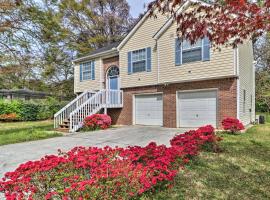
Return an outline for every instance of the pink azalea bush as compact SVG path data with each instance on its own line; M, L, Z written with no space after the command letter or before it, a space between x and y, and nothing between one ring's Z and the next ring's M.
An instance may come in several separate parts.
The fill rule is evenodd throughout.
M215 134L213 127L208 126L200 128L196 131L190 131L184 134L175 136L171 141L171 146L159 145L153 142L145 147L110 148L110 147L101 148L91 147L77 147L66 153L60 152L58 156L47 156L38 161L30 161L21 165L13 172L6 173L4 178L0 182L0 192L3 192L8 200L33 199L60 199L64 200L77 199L105 199L127 199L138 198L144 193L154 191L158 188L165 187L171 187L174 179L179 170L183 169L190 159L199 154L205 144L209 143L217 145L218 139Z
M89 116L84 119L83 125L83 129L86 130L93 130L104 129L108 129L111 125L112 122L111 117L105 114L94 114L90 116Z
M223 129L227 131L231 131L230 132L235 134L236 133L240 131L245 129L245 128L241 121L237 119L233 118L227 118L222 121Z

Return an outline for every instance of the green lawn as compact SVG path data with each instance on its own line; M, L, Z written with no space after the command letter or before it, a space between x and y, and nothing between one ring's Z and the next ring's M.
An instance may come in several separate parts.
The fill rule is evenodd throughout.
M53 130L53 121L39 121L35 122L22 122L4 123L0 123L0 146L3 145L22 142L37 140L49 138L63 135L54 131Z
M224 150L224 152L220 154L208 153L204 152L185 169L176 179L172 189L164 190L157 192L154 196L143 198L144 199L171 199L175 200L184 199L246 199L244 200L252 199L257 200L270 199L270 124L255 126L248 130L247 133L240 135L223 135L224 139L221 144Z

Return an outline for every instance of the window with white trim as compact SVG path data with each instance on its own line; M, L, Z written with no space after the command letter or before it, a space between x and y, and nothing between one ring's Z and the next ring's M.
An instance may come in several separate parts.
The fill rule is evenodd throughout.
M183 64L186 63L198 61L201 61L202 59L202 40L199 40L194 44L192 46L190 42L185 40L184 42L183 40L182 51L182 62Z
M82 80L91 80L92 78L92 62L88 62L86 63L82 63Z
M139 49L141 50L132 51L132 71L133 73L146 71L146 59L147 61L146 49Z

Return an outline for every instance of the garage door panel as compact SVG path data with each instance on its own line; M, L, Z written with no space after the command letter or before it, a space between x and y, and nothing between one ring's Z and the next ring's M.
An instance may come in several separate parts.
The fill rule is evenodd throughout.
M144 125L157 125L162 126L163 124L163 102L162 95L160 94L152 94L150 95L141 95L135 96L135 124Z
M202 119L206 119L207 121L207 118L215 119L216 118L216 114L213 113L215 112L211 113L213 112L204 112L190 111L191 112L187 112L186 111L185 116L184 118L191 119L197 119L195 118ZM214 111L216 110L212 110Z
M212 125L216 128L216 119L217 95L216 91L204 91L200 92L194 92L180 93L178 94L179 104L178 113L179 111L179 121L180 127L197 127L205 125Z
M208 99L210 100L205 100L189 101L191 102L185 101L180 102L185 106L180 108L182 110L195 110L199 109L202 110L206 110L210 108L214 108L215 105L216 107L216 100L214 99Z
M215 93L212 91L203 91L199 92L187 92L182 94L186 94L185 95L181 95L180 98L181 99L188 99L188 100L201 98L203 99L212 98L216 98L216 93Z

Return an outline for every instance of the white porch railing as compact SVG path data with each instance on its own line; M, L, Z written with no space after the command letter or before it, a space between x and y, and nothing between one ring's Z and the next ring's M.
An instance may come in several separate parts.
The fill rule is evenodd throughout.
M70 132L75 132L80 129L83 125L83 121L86 117L99 112L101 109L114 108L119 108L123 107L123 91L119 90L102 90L96 93L84 103L70 114L69 119L70 117Z
M71 113L79 107L95 94L95 92L91 91L86 91L77 97L67 105L54 115L54 128L59 128L60 125L63 124L64 120L67 120L69 118L70 114Z

